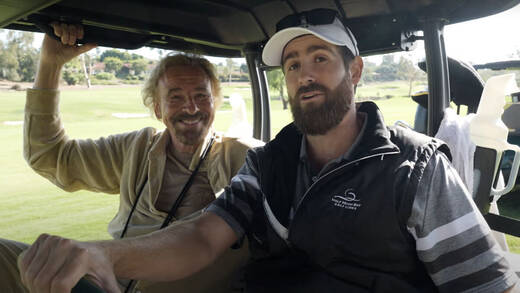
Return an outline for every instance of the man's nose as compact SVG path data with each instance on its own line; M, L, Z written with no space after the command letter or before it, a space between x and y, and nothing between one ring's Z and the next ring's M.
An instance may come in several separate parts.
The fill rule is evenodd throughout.
M198 112L199 110L199 108L194 98L190 97L189 97L185 103L184 105L184 109L187 113L192 114L194 114Z
M301 67L298 81L300 85L306 85L312 83L316 81L315 74L316 73L312 70L312 66L302 64Z

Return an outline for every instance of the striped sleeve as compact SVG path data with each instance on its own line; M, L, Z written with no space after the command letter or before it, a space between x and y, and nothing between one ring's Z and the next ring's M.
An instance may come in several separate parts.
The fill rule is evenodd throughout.
M253 208L257 203L261 201L261 193L257 173L256 155L253 150L249 150L244 164L239 171L231 180L230 185L226 187L221 195L205 209L216 214L226 221L229 226L234 230L241 243L244 236L249 229L253 216Z
M423 262L427 271L440 292L484 292L489 293L505 291L516 283L517 278L504 257L500 247L493 237L487 224L471 198L461 179L444 154L438 152L432 157L425 170L417 191L412 208L412 212L407 224L408 229L416 241L416 248L419 259Z

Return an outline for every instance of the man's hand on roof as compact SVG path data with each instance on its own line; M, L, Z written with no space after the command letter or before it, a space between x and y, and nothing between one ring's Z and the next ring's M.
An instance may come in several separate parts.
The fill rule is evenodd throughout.
M83 38L84 34L83 26L79 25L54 22L50 24L53 27L55 35L60 38L61 42L57 41L48 35L45 36L42 46L41 55L41 62L44 62L55 65L60 67L72 59L96 47L95 44L76 45L76 41Z
M84 32L82 25L67 24L54 22L50 24L53 28L55 35L60 38L59 42L49 35L45 35L42 45L39 64L34 83L34 88L43 89L58 89L61 71L63 65L74 58L96 47L96 44L91 44L77 45L76 40L83 38Z

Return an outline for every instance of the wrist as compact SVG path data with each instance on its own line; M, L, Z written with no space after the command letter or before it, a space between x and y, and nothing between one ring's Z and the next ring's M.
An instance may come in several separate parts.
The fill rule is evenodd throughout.
M58 59L56 55L54 58L46 58L42 56L41 55L39 62L39 68L43 68L51 70L60 70L63 66L65 64L62 64L58 63L56 59Z
M111 267L111 269L115 271L116 262L117 262L119 257L117 249L114 249L112 243L114 241L108 241L104 240L106 241L99 241L91 242L91 244L93 244L98 255L103 260Z
M42 60L39 64L35 79L34 86L32 87L39 89L57 89L59 85L60 76L61 74L62 66L57 64L53 62L47 62Z

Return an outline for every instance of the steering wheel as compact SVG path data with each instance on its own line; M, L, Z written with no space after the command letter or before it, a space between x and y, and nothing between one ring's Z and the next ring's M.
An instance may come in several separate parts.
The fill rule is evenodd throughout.
M84 278L82 278L76 285L72 290L71 293L106 293L102 289L95 285L91 282Z

